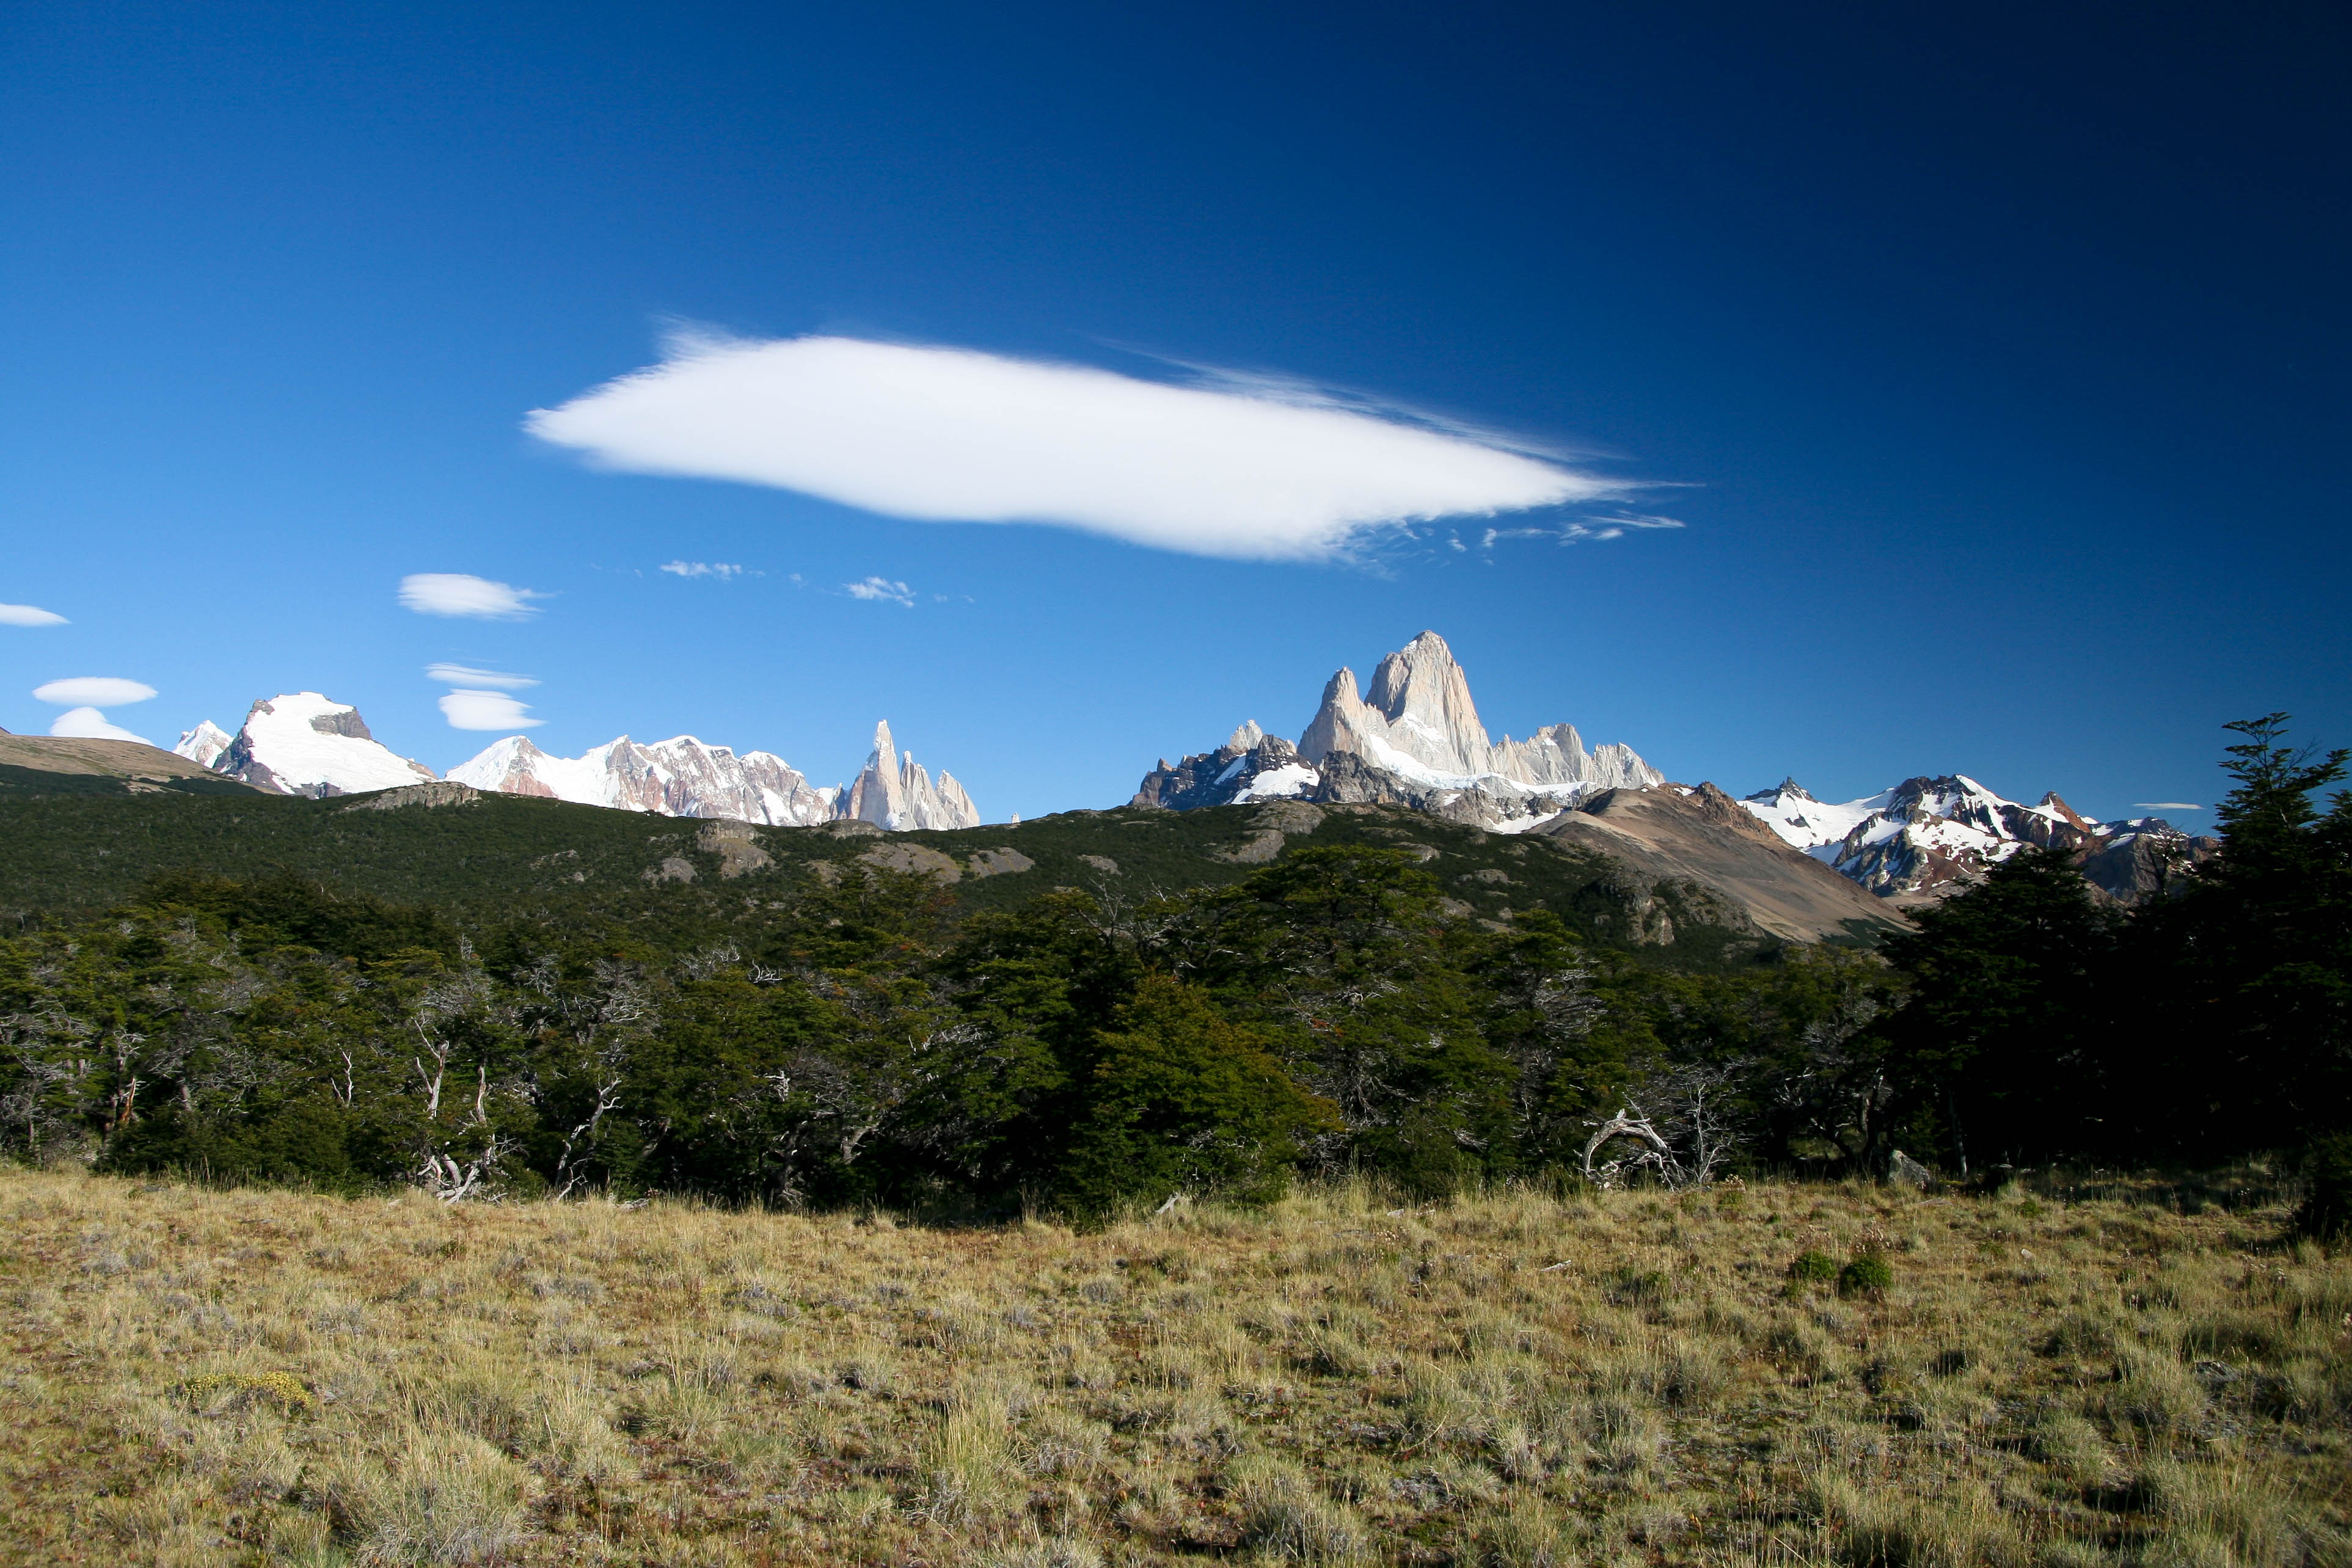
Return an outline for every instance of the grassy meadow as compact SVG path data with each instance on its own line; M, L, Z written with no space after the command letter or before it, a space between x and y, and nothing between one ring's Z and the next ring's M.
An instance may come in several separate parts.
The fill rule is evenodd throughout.
M1360 1186L1305 1190L1263 1212L1192 1207L1085 1232L1046 1223L935 1229L885 1214L808 1216L587 1202L443 1207L422 1195L340 1198L0 1169L0 1558L26 1563L1119 1564L1150 1563L2269 1564L2352 1563L2352 1259L2283 1243L2283 1207L2179 1202L2177 1189L1933 1197L1853 1184L1555 1197L1518 1189L1410 1207Z

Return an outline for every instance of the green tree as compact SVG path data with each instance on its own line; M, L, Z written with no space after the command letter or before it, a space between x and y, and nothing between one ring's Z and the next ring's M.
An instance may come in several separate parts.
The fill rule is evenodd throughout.
M2352 752L2289 747L2286 716L2273 714L2226 727L2245 738L2228 748L2223 768L2235 783L2218 809L2222 850L2193 875L2180 896L2135 921L2132 1036L2153 1068L2137 1111L2146 1132L2179 1154L2199 1155L2281 1146L2352 1126L2352 795L2340 790L2324 810L2314 796L2345 779Z
M1079 1211L1100 1214L1127 1200L1155 1204L1178 1192L1213 1193L1245 1201L1264 1201L1280 1194L1304 1139L1336 1124L1334 1110L1294 1083L1255 1032L1227 1020L1205 993L1166 976L1147 977L1096 1040L1095 1059L1078 1090L1076 1118L1060 1172L1059 1195Z
M2067 850L2027 847L1990 870L1980 883L1916 915L1914 929L1888 938L1883 951L1909 979L1910 998L1890 1025L1895 1046L1895 1068L1917 1105L1943 1122L1949 1155L1958 1161L2035 1157L2078 1150L2104 1136L2095 1119L2106 1100L2098 1036L2102 988L2109 982L2117 921L2097 900Z

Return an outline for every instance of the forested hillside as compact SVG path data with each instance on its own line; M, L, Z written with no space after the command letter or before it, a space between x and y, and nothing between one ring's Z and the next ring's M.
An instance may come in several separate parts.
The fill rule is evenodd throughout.
M1735 1169L1975 1171L2060 1159L2196 1160L2325 1144L2347 1125L2347 944L2352 806L2318 802L2345 760L2292 753L2265 719L2232 751L2222 856L2169 897L2126 915L2099 901L2060 852L2021 855L1877 952L1771 942L1697 885L1632 882L1606 857L1378 808L1076 813L1015 827L904 835L669 821L427 786L423 795L343 800L45 797L5 802L14 934L0 946L1 1134L19 1153L358 1187L412 1181L446 1195L649 1189L785 1203L886 1202L946 1211L1097 1214L1185 1192L1270 1197L1295 1173L1370 1173L1413 1192L1551 1174L1687 1185Z

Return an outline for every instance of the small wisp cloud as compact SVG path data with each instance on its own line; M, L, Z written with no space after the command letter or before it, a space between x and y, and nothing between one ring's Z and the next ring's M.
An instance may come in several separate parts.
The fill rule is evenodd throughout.
M740 564L677 560L660 565L658 570L684 578L716 578L723 580L741 575L745 570Z
M513 690L530 687L541 684L536 677L486 670L448 663L436 663L425 667L427 679L455 685Z
M530 601L545 595L468 574L446 573L415 573L402 578L398 591L399 604L414 612L437 616L499 620L520 620L539 612Z
M1628 489L1463 425L1402 419L1272 378L1222 378L1177 386L1075 365L1026 361L966 350L814 336L778 340L674 340L662 363L617 379L525 420L531 434L612 470L738 481L788 489L888 516L921 520L1058 525L1156 548L1232 559L1315 560L1346 557L1380 535L1423 521L1605 500Z
M916 601L916 593L908 584L877 576L870 576L858 581L843 585L843 591L852 597L866 601L891 602L911 608Z
M32 605L0 603L0 625L28 627L52 626L68 623L66 616Z

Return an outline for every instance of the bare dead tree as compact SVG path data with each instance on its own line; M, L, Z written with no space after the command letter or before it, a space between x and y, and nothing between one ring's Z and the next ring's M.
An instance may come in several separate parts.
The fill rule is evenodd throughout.
M512 1141L494 1134L468 1162L461 1166L457 1157L443 1152L427 1153L417 1174L421 1184L444 1204L453 1204L486 1192L499 1163L513 1148Z
M1582 1174L1602 1188L1628 1186L1646 1175L1670 1188L1682 1189L1709 1185L1744 1141L1726 1107L1740 1071L1738 1064L1696 1063L1674 1068L1654 1075L1636 1099L1630 1098L1615 1116L1597 1125L1582 1154ZM1612 1160L1600 1161L1601 1151L1621 1139L1631 1146ZM1654 1116L1643 1102L1662 1113Z

